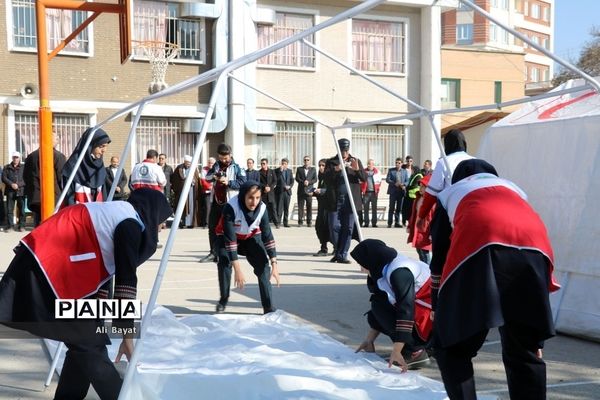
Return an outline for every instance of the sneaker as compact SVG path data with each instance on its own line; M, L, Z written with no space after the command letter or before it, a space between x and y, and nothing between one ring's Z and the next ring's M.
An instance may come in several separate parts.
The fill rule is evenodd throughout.
M422 349L412 353L410 358L406 360L409 371L410 370L418 369L425 365L430 364L430 359L426 350Z
M218 313L219 314L224 312L226 307L226 306L220 303L219 302L216 306L216 313Z
M316 257L323 256L327 256L328 254L326 250L321 249L316 253L312 255Z

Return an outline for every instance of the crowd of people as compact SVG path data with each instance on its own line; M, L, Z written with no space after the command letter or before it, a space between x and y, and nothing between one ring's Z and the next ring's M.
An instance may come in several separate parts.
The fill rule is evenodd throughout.
M204 167L192 169L192 156L187 156L174 168L167 164L167 156L149 148L143 161L134 166L129 177L117 175L119 159L113 155L107 168L102 159L111 141L105 130L95 130L89 146L83 146L93 131L87 130L68 159L55 151L57 192L74 172L63 209L24 237L15 250L16 254L0 282L0 323L66 342L68 351L56 394L57 398L83 398L91 384L103 399L116 399L122 383L106 353L107 336L92 335L96 323L75 321L75 337L54 320L53 298L107 298L109 278L115 277L114 298L136 298L136 269L159 248L158 233L179 202L185 202L180 228L208 227L209 254L201 260L216 262L220 294L214 311L221 313L227 309L232 279L239 289L247 283L238 256L245 256L257 279L264 314L276 311L270 282L280 283L274 228L290 227L289 206L295 184L299 226L314 227L320 247L315 256L332 256L331 263L349 264L351 256L368 274L366 282L370 295L370 310L366 313L369 330L356 351L375 352L375 340L382 332L393 344L388 367L398 366L403 371L427 361L432 353L436 358L448 396L452 399L476 399L473 360L491 328L499 327L510 398L544 399L546 372L541 350L545 340L555 335L548 295L559 287L553 278L553 251L543 222L527 202L525 193L513 183L500 177L493 166L468 154L464 134L454 129L444 136L445 157L438 160L434 169L427 159L419 169L411 156L397 158L385 177L389 197L387 227L405 227L419 260L403 255L381 240L364 239L350 251L357 225L378 227L378 199L383 177L372 158L365 164L350 152L350 140L338 139L339 154L319 160L315 169L308 154L293 172L286 157L280 160L279 168L270 168L268 158L261 158L259 170L250 157L244 170L234 161L231 147L222 142ZM39 154L32 151L24 168L16 151L1 173L7 196L8 229L22 230L25 198L39 223ZM133 341L125 335L117 357L131 355ZM87 276L72 273L83 261L94 273ZM115 203L106 203L108 191L116 180ZM191 176L191 188L183 200L185 181ZM75 161L83 154L83 163L75 170ZM318 200L314 216L311 199ZM71 255L95 255L82 258Z

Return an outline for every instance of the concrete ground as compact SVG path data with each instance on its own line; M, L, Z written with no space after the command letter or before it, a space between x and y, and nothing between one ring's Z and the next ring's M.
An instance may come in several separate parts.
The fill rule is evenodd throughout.
M352 348L357 348L368 328L363 313L369 308L365 277L356 263L346 265L328 262L329 258L311 256L319 249L313 228L299 227L292 221L292 226L274 231L277 243L278 256L282 285L273 289L275 306L284 310ZM197 262L208 251L207 230L199 229L179 229L157 302L169 308L178 315L213 313L218 295L216 264ZM600 399L600 344L560 335L547 342L544 357L548 365L548 399ZM50 365L38 339L0 339L0 399L52 399L56 384L56 376L48 389L44 390L44 381ZM480 393L496 395L501 399L508 399L506 381L502 364L497 331L492 331L475 362L477 388ZM261 313L257 283L249 266L244 260L243 265L248 286L242 291L234 290L226 311L230 313ZM417 253L406 244L406 234L403 229L386 227L381 223L379 228L368 228L363 231L365 238L378 238L415 258ZM138 295L145 302L149 296L163 249L139 269ZM11 250L25 233L0 233L0 275L5 269L13 256ZM386 358L391 350L390 340L381 336L376 343L377 353ZM420 370L423 375L440 381L437 366L433 363ZM161 232L161 242L166 243L169 230Z

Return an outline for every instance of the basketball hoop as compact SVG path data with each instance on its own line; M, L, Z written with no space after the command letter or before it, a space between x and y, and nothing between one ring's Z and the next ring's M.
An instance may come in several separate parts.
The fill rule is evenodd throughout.
M159 92L169 87L165 80L166 73L168 65L179 53L179 46L173 43L157 41L138 41L136 43L137 47L142 49L144 53L148 58L150 62L152 79L148 88L149 93L152 94Z

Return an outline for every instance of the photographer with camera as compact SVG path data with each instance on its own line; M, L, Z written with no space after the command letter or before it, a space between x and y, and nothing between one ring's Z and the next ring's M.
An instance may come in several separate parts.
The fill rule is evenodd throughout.
M231 154L232 150L230 146L222 142L217 148L218 157L216 162L208 172L205 179L209 182L213 182L211 197L211 204L208 224L209 228L210 253L199 261L201 262L210 261L217 262L216 241L216 227L222 213L223 208L229 199L237 194L241 186L246 180L246 176L245 172L239 165L235 163Z

